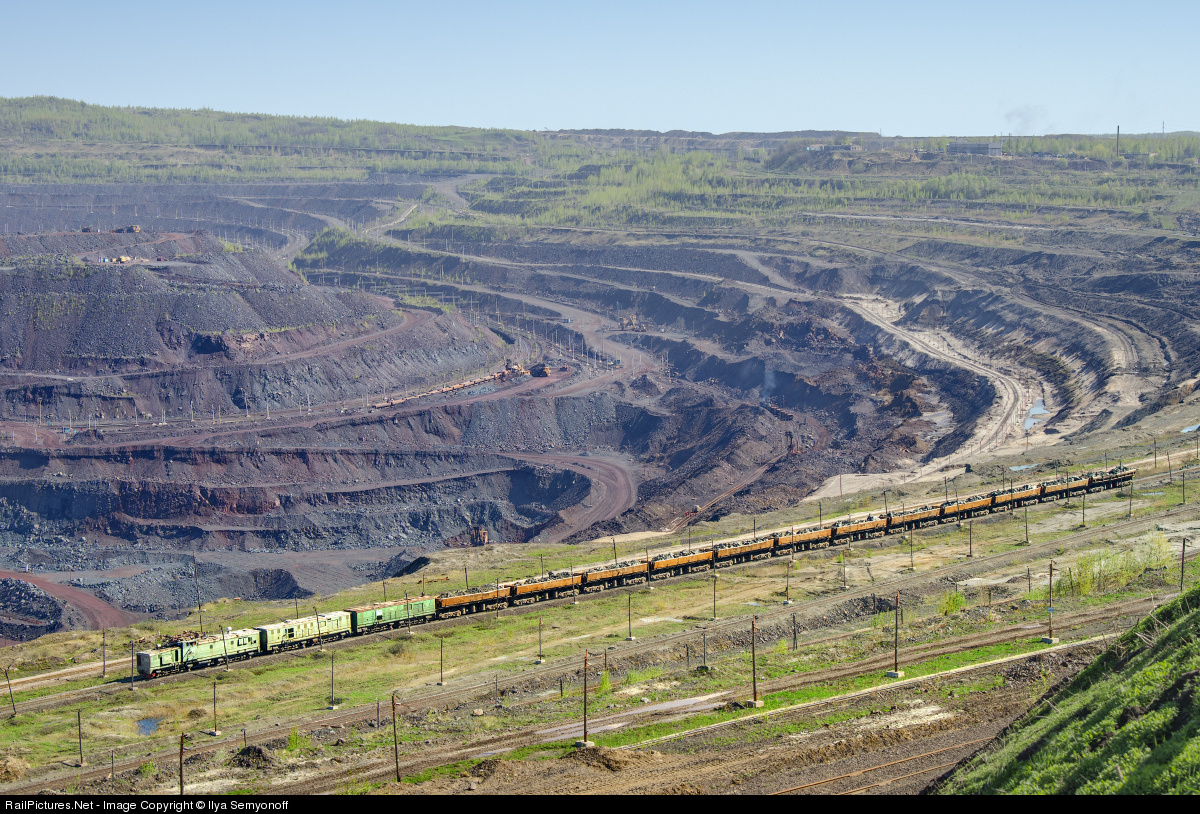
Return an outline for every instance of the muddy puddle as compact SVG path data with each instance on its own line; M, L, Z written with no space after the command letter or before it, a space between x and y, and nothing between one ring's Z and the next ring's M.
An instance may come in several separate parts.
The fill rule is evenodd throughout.
M1028 412L1023 427L1027 431L1031 429L1038 423L1045 420L1043 417L1051 414L1045 407L1043 398L1038 398Z
M144 736L149 736L156 733L158 726L162 719L158 717L148 717L136 721L139 735Z

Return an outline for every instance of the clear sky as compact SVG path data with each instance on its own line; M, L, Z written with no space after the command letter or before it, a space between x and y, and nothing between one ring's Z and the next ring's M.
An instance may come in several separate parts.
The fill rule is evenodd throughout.
M94 103L193 108L528 129L601 128L773 131L809 129L881 130L886 135L988 135L1004 133L1151 131L1200 130L1197 47L1200 2L1075 2L1071 1L823 2L529 2L223 2L20 2L1 0L0 96L55 95Z

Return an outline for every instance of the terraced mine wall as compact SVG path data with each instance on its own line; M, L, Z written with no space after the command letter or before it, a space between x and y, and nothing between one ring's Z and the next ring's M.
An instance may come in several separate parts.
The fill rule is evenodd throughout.
M387 545L400 538L413 547L435 546L444 537L501 519L530 536L587 494L590 483L579 474L521 464L497 455L412 454L347 450L325 453L308 450L173 450L156 447L142 450L83 450L46 456L0 455L2 516L11 537L93 534L99 532L149 547L313 549L327 546L356 547Z
M148 231L181 232L207 230L231 240L252 241L258 245L280 248L287 244L289 232L312 236L330 224L328 218L351 222L366 222L390 211L392 201L419 199L427 186L421 183L385 182L373 183L188 184L45 184L11 185L0 188L0 209L10 234L0 237L0 257L33 253L33 241L13 241L17 233L54 232L78 232L86 226L106 231L136 223ZM47 244L50 253L57 251Z
M358 271L337 273L417 280L423 291L463 297L475 296L447 280L463 278L515 294L510 300L488 300L506 319L535 309L515 298L519 292L537 291L539 297L610 316L634 314L649 327L643 332L620 333L614 338L667 359L680 384L666 396L657 391L655 416L639 417L649 440L624 447L659 466L639 488L641 507L603 526L604 532L652 527L728 478L725 460L777 461L751 490L771 493L733 501L747 510L786 505L830 475L845 469L881 470L902 461L951 450L967 437L996 394L984 378L918 354L832 301L778 289L751 294L722 280L748 280L765 287L768 277L733 255L698 249L625 249L459 241L453 232L426 243L448 251L481 252L508 263L589 261L597 265L509 265L422 252L416 239L407 247L387 247L351 240L318 240L314 262ZM671 435L671 412L682 412L694 426L703 426L742 452L710 457L695 444ZM757 404L767 401L798 412L811 426L784 457L782 424ZM921 405L949 409L954 426L937 429L920 423ZM671 438L678 452L658 460L658 438ZM888 356L898 352L923 380L909 393L915 376ZM695 384L716 387L723 397L686 392ZM539 334L568 329L540 316ZM726 423L737 431L716 431ZM652 270L665 265L673 274ZM297 262L308 264L307 250ZM625 396L623 384L614 393Z

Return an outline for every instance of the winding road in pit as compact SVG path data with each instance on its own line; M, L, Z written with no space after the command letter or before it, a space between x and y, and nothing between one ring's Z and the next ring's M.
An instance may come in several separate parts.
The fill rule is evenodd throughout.
M91 629L101 629L126 626L141 617L116 607L85 591L56 582L42 575L0 570L0 578L16 579L29 583L76 608L87 620Z

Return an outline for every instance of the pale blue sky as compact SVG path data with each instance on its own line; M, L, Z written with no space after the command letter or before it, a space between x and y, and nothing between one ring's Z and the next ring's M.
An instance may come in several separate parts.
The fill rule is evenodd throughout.
M815 129L882 130L885 136L1068 132L1135 132L1200 129L1196 34L1200 29L1200 2L830 2L551 3L395 2L15 2L0 0L4 44L0 54L0 96L53 95L100 103L365 118L412 123L551 129L600 127L723 132Z

